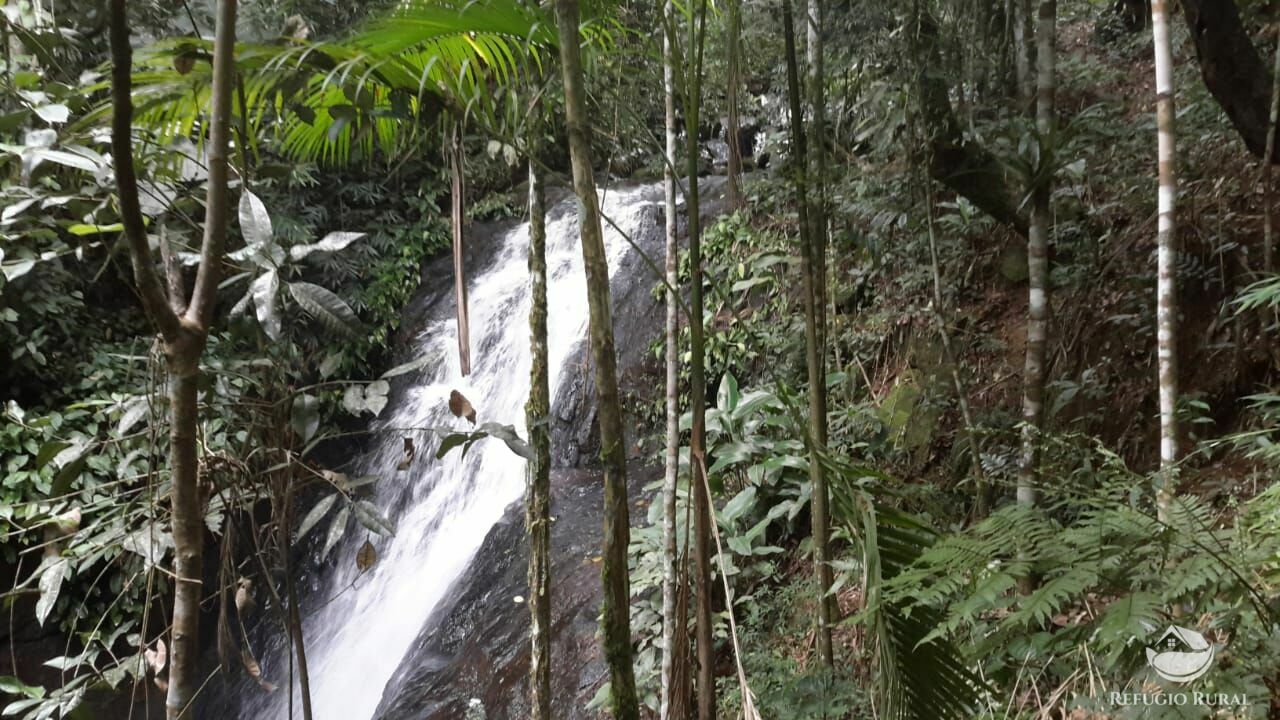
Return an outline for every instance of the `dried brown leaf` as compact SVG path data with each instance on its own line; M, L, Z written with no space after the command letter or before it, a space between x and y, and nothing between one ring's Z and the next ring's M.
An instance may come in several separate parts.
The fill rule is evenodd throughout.
M397 467L397 471L406 471L411 467L415 454L415 448L413 440L409 437L403 438L404 444L403 456Z
M273 692L278 688L275 684L263 679L260 666L246 645L241 651L241 655L242 661L248 674L255 679L262 688L268 692Z
M451 412L455 417L465 418L475 425L477 416L476 411L468 399L455 389L450 393L449 408Z
M377 562L377 556L375 548L369 540L366 540L359 550L356 557L357 568L362 572L371 568Z

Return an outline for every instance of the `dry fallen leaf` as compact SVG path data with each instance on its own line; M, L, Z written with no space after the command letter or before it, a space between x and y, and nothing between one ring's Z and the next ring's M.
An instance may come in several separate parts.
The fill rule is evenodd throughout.
M405 471L409 469L412 464L415 454L415 448L412 438L406 437L402 439L404 442L403 449L403 455L401 460L397 466L397 471Z
M149 648L144 650L144 657L148 667L153 673L157 674L163 670L167 663L167 649L163 639L158 639L154 650Z
M235 596L235 605L242 619L254 610L256 602L252 594L252 581L248 578L242 577L237 580L237 588Z
M356 561L358 569L363 572L369 569L376 563L377 557L376 552L371 542L366 540L359 550L356 557Z
M449 408L452 414L456 417L464 417L474 425L476 422L476 411L467 398L457 391L453 390L450 395L449 404Z
M261 669L257 661L247 647L241 649L241 655L242 661L248 674L255 679L262 688L268 692L276 691L277 687L275 684L263 679Z

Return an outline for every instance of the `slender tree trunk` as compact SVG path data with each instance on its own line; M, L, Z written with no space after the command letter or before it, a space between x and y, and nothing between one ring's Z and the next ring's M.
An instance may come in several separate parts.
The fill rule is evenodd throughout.
M827 594L832 584L828 552L827 488L821 453L825 451L825 409L823 399L824 380L821 370L818 328L819 315L817 305L819 295L814 256L806 161L807 156L791 0L783 0L783 27L786 59L790 118L789 122L800 234L801 272L804 288L806 356L809 403L808 433L809 477L814 492L811 511L815 569L819 593L817 638L819 654L825 666L831 667L833 658L831 634L831 604Z
M591 127L586 107L584 74L581 61L578 0L555 0L555 12L559 35L566 115L574 188L580 203L580 231L588 291L589 321L594 366L605 492L601 619L605 660L610 670L611 695L610 707L614 720L639 720L639 707L632 663L633 650L630 631L628 558L629 528L624 427L618 387L608 271L591 156Z
M1158 217L1157 350L1160 418L1160 476L1157 492L1157 507L1161 521L1167 521L1170 505L1175 492L1176 466L1179 454L1176 409L1178 394L1177 330L1178 314L1176 261L1177 249L1175 214L1178 189L1176 165L1175 114L1172 45L1170 34L1168 0L1151 0L1157 103L1156 116L1158 135Z
M665 216L665 269L666 283L665 362L666 378L665 401L666 436L663 493L663 638L660 686L660 720L684 720L684 698L675 693L677 684L675 672L678 663L677 654L685 645L684 638L687 633L687 619L677 612L677 594L681 586L676 573L680 567L676 533L680 433L679 429L678 304L675 290L678 286L677 197L675 170L677 159L677 136L672 36L675 26L675 12L672 0L663 2L663 76L666 162L664 166Z
M526 523L530 546L528 571L531 651L529 684L530 720L551 720L550 625L550 435L545 421L550 412L547 324L547 268L546 261L545 192L538 164L538 142L535 136L530 145L529 180L529 241L528 260L531 288L530 328L532 361L529 397L526 409L526 422L535 458L529 463Z
M827 273L828 217L826 185L828 181L827 172L827 143L824 50L822 35L822 0L808 0L806 16L806 46L808 106L812 129L808 136L810 156L809 184L812 188L810 219L812 225L810 238L814 248L814 267L816 275L816 300L819 373L825 379L827 339ZM822 400L822 441L825 446L827 430L826 413L826 389L825 381L820 389Z
M282 561L288 609L288 630L293 640L293 651L297 662L300 691L304 720L313 720L312 702L304 633L292 564L292 549L290 541L289 528L293 527L294 495L292 478L286 479L289 484L285 492L285 500L280 537Z
M1262 162L1263 172L1264 234L1263 265L1265 273L1274 273L1274 217L1271 161ZM1278 33L1276 50L1274 55L1273 82L1269 122L1264 158L1272 158L1275 154L1277 127L1280 122L1280 35ZM1280 23L1276 28L1280 32Z
M730 209L737 209L743 206L744 200L741 184L742 164L740 104L740 95L742 80L740 68L741 62L741 0L728 0L726 27L727 27L727 90L726 94L727 116L726 140L728 148L728 200Z
M706 444L705 408L707 395L705 372L705 346L700 204L698 173L698 129L701 118L701 86L707 5L706 0L699 0L689 22L687 47L692 56L686 64L683 92L686 127L686 159L687 167L686 210L690 265L690 323L691 339L690 387L691 418L690 457L691 491L694 501L694 578L696 594L695 623L698 668L697 677L697 710L699 720L714 720L716 715L714 634L711 607L714 587L711 581L711 564L713 553L711 546L711 499L704 483Z
M1022 447L1019 466L1016 499L1021 505L1034 506L1037 501L1036 485L1039 481L1040 447L1044 421L1044 395L1047 334L1050 317L1048 255L1051 215L1052 170L1036 173L1035 186L1031 189L1032 199L1031 221L1027 244L1029 297L1024 377ZM1037 56L1036 127L1042 150L1040 157L1047 158L1054 141L1056 38L1056 0L1041 0L1036 35ZM1030 591L1035 580L1028 576L1023 584L1023 591Z
M112 0L110 30L112 58L112 151L121 214L135 278L146 314L162 336L170 375L170 429L171 527L174 543L175 596L169 650L169 673L166 711L169 718L186 717L200 683L198 674L200 601L202 593L204 520L199 481L199 455L197 443L199 362L205 346L217 291L229 216L227 159L234 69L236 0L221 0L217 5L209 130L206 211L200 261L191 299L182 312L169 302L156 270L140 208L132 151L131 49L126 0Z
M1032 0L1012 0L1013 20L1013 39L1015 63L1015 79L1018 92L1019 105L1024 112L1030 112L1035 96L1034 55L1035 51L1034 42L1035 30L1032 19Z
M469 318L467 292L464 262L465 244L465 176L461 121L453 127L449 153L449 161L451 176L451 210L452 244L460 370L463 376L470 375Z

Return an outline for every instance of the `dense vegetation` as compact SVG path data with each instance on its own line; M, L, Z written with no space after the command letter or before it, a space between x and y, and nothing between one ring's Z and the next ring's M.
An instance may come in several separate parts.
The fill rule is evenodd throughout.
M207 670L302 686L300 715L311 717L298 563L325 563L347 533L394 534L396 520L370 500L377 476L349 476L343 463L387 404L392 382L444 358L395 363L410 328L403 312L419 286L456 285L460 368L469 370L465 235L477 221L528 219L533 310L527 438L493 423L405 452L404 463L428 462L492 435L529 461L530 713L538 720L569 714L552 704L550 508L545 230L547 185L578 194L605 499L600 648L610 673L581 703L616 718L1278 717L1280 694L1280 275L1276 275L1273 165L1280 92L1280 11L1264 0L972 0L611 3L413 0L347 4L306 0L154 2L11 0L1 8L0 189L0 524L8 653L0 661L1 716L130 718L152 702L177 718L200 712ZM666 181L667 255L648 266L669 310L664 338L615 338L596 181ZM1185 686L1154 672L1148 652L1171 624L1201 633L1213 646L1213 669ZM264 678L246 627L254 608L297 658L297 678ZM621 393L614 345L649 344L657 393ZM647 517L627 494L633 445L666 473L646 491ZM1222 700L1211 706L1142 705L1190 689ZM453 253L452 275L423 275L430 260ZM367 570L379 560L369 541L348 562ZM456 392L449 409L476 422L469 400Z

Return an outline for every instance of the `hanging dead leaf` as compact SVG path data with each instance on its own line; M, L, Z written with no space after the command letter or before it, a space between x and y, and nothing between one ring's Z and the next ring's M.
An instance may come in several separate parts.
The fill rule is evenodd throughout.
M453 390L450 395L449 404L449 408L451 412L455 417L465 418L475 425L477 416L476 411L467 398L457 391Z
M252 580L248 578L242 577L237 580L237 588L235 596L235 604L243 622L245 616L253 612L256 606L256 602L252 594Z
M248 674L255 679L262 688L268 692L273 692L278 688L275 684L263 679L260 666L248 648L244 647L241 651L241 655L242 661Z
M404 442L403 449L403 455L401 460L397 466L397 471L405 471L409 469L412 464L415 454L415 449L413 440L409 437L402 438Z
M155 676L154 679L154 683L157 687L162 693L167 693L168 685L166 679L159 676Z
M163 639L158 639L154 649L149 648L144 650L144 656L148 669L152 672L158 675L165 667L167 663L167 649Z
M173 56L172 63L174 70L181 75L186 75L192 71L197 59L197 53L189 50L183 50Z
M356 557L356 561L358 569L363 572L369 569L376 563L377 559L376 550L370 541L366 540L359 550Z

